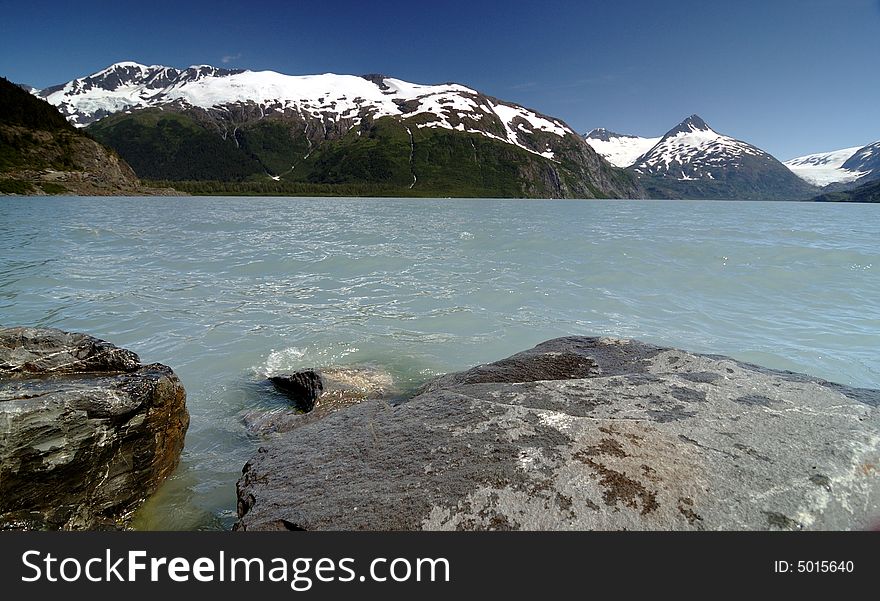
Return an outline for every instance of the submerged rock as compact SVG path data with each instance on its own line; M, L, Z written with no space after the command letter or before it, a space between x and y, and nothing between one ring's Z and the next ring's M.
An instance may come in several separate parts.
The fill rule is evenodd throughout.
M22 328L0 328L0 479L0 529L101 529L125 527L132 513L177 466L189 421L183 386L170 368L161 364L141 365L138 355L87 335L50 329Z
M370 400L303 426L266 444L246 466L238 483L238 529L373 530L525 529L530 530L672 530L855 529L868 527L880 514L880 391L850 388L803 375L762 368L719 356L699 355L627 340L573 337L551 340L514 357L428 382L421 394L396 408Z
M289 398L295 408L269 411L251 411L243 415L244 424L253 433L265 434L273 432L286 432L323 418L342 409L358 404L367 399L384 400L393 398L396 394L393 378L389 373L376 367L363 365L359 366L342 366L301 370L288 374L279 374L268 378L274 387Z

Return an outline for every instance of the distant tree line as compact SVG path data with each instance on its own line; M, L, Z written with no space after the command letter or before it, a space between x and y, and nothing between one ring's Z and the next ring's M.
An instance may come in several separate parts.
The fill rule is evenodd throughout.
M183 181L161 180L142 180L145 185L158 188L171 188L194 195L229 196L349 196L353 197L366 196L401 196L407 191L395 186L366 183L334 184L322 184L303 182L269 181L243 181L239 182L221 181Z

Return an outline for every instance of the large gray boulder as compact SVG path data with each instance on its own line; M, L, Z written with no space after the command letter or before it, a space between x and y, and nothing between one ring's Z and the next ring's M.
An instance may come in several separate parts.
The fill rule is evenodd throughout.
M302 427L266 444L245 467L238 485L238 529L373 530L527 529L532 530L670 530L857 529L869 527L880 515L880 391L849 388L799 374L766 369L719 356L700 355L628 340L573 337L549 341L508 359L430 381L419 395L396 408L369 400Z
M86 335L50 329L22 328L0 328L0 521L0 529L112 529L125 527L133 512L177 466L189 422L184 388L171 369L161 364L141 365L137 354Z

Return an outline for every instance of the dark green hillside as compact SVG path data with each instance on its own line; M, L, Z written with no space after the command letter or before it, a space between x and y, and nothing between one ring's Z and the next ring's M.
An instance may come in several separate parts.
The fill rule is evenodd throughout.
M88 132L101 142L117 151L132 167L139 177L147 179L240 181L254 175L265 174L265 170L258 160L243 150L231 139L224 140L221 136L207 130L185 115L154 109L146 109L130 114L117 114L99 121L88 128Z
M814 198L815 201L824 202L847 202L870 203L880 203L880 179L860 186L854 189L848 191L827 193Z
M353 130L337 142L323 144L283 178L287 181L297 181L318 184L380 184L393 187L398 195L477 197L483 196L502 197L529 196L524 189L522 169L528 166L536 167L547 161L515 146L492 140L478 134L468 134L442 129L416 127L415 123L408 126L412 134L412 143L406 126L391 117L378 120L359 133ZM551 190L541 189L544 194L551 195Z
M438 191L438 196L478 196L487 195L499 197L530 196L523 187L522 168L535 162L529 153L517 147L501 143L478 134L461 135L445 130L424 128L413 132L415 141L413 168L418 177L417 186L421 183ZM539 163L545 160L535 157Z
M29 93L5 78L0 77L0 123L7 125L47 131L76 131L56 108L44 100Z
M43 169L47 168L62 169L74 166L72 140L76 134L75 130L53 106L27 92L4 78L0 78L0 172ZM6 192L21 193L30 187L25 184L14 186L5 183ZM51 146L51 152L47 151L46 145Z
M538 171L547 160L519 148L477 135L411 125L412 143L406 126L394 118L386 117L353 129L339 139L310 144L303 136L293 137L297 129L281 120L268 120L242 126L236 132L237 144L210 131L186 115L148 109L130 115L122 114L104 119L87 128L94 137L118 151L142 178L168 182L188 181L186 188L191 191L197 181L244 182L241 186L222 186L226 189L255 190L265 189L272 193L299 188L273 183L269 175L279 175L283 183L317 184L325 191L334 187L381 189L397 195L450 196L526 196L521 180L524 171Z
M240 147L244 152L257 160L262 166L262 173L277 175L286 173L310 151L310 146L300 130L280 120L268 119L242 127L237 131L236 136Z
M249 194L498 197L603 197L612 195L606 189L637 191L632 176L599 160L576 135L568 139L537 132L534 143L542 148L552 142L557 161L550 160L521 148L477 134L419 126L420 117L402 121L397 118L364 119L358 126L342 129L335 137L321 138L321 128L289 116L275 116L233 124L196 112L149 109L107 117L87 128L96 138L112 147L131 164L140 177L175 186L190 193L219 194ZM225 141L218 131L228 132Z
M58 194L71 193L95 195L103 194L142 193L136 175L118 156L70 125L56 108L4 78L0 78L0 194Z
M410 152L410 139L405 127L397 120L388 117L365 123L359 128L351 130L340 139L320 143L309 155L296 163L296 167L284 176L287 180L327 184L380 183L397 187L408 187L412 180L409 158Z

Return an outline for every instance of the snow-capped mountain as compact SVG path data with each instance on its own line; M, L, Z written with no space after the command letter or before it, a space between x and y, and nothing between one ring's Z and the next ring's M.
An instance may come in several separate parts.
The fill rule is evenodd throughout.
M160 66L147 66L132 62L120 62L93 74L41 90L32 89L31 91L59 108L72 124L78 127L84 127L97 120L110 114L129 109L155 105L167 101L165 97L168 90L201 80L208 77L222 77L240 73L240 70L229 70L203 65L182 69Z
M838 183L843 184L854 182L868 173L857 169L851 170L843 166L861 150L868 147L852 147L834 151L811 154L784 161L785 165L801 178L809 183L819 186L825 186Z
M604 128L595 128L584 136L588 144L599 154L615 166L625 168L631 165L660 141L660 137L648 138L612 132Z
M262 111L294 113L323 122L345 121L348 128L355 127L366 117L394 116L413 123L414 127L444 128L474 133L497 139L551 159L555 156L547 144L538 145L528 137L532 133L543 132L562 138L574 132L563 122L513 104L499 101L460 84L422 85L379 75L358 76L332 74L293 76L270 71L229 70L206 66L196 66L180 69L156 65L148 66L132 62L120 62L94 74L37 92L42 97L60 109L75 126L84 127L110 114L150 107L199 108L209 110L251 103ZM497 121L502 127L497 129L480 127L480 121Z
M750 144L716 132L697 115L692 115L664 135L659 142L639 158L630 168L643 182L653 194L665 197L753 199L802 199L816 192L770 154Z
M56 105L74 126L85 127L96 139L116 150L143 179L170 181L283 182L305 186L371 186L365 193L378 194L406 193L433 195L581 197L638 197L643 194L634 178L613 168L563 121L487 95L461 84L424 85L376 74L360 76L331 74L292 76L270 71L228 70L203 65L181 69L123 61L83 78L33 93Z
M633 170L641 175L670 178L682 181L705 179L712 180L721 175L722 169L738 167L745 156L766 157L773 158L769 154L749 144L715 132L698 115L691 115L665 135L633 165Z

